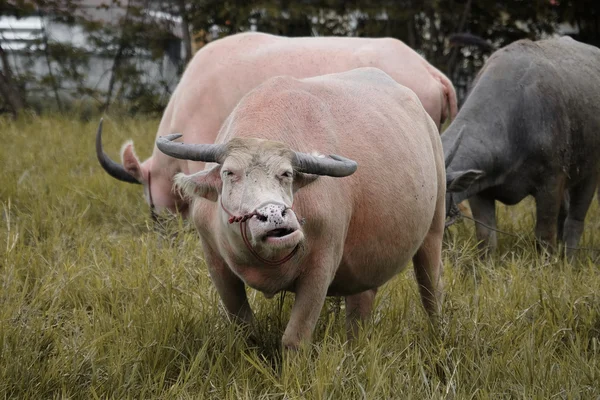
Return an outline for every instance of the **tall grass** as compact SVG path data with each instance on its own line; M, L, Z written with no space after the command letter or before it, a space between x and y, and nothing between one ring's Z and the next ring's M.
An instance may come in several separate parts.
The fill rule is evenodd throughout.
M328 300L317 326L312 345L296 353L280 353L279 345L294 297L290 294L269 300L251 289L248 293L259 323L253 336L229 323L207 274L197 237L190 225L174 217L158 230L152 223L139 186L116 182L102 171L95 159L93 144L96 124L48 117L0 122L2 144L0 148L0 398L216 398L220 399L291 398L417 398L495 399L500 398L598 398L600 394L600 273L597 254L582 251L575 263L536 255L533 243L534 212L531 200L513 208L499 207L500 229L524 234L520 239L499 235L499 252L487 261L478 260L472 225L466 222L447 231L444 253L445 300L442 327L437 332L431 329L422 310L411 268L379 291L373 319L354 344L345 343L343 311L338 300ZM123 140L132 137L142 158L150 155L158 120L105 120L105 145L115 159ZM595 201L588 216L582 246L600 248L600 211Z

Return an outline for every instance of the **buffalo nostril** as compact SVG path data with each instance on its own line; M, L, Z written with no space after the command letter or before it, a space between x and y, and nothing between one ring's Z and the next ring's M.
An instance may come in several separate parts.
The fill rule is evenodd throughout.
M268 217L264 215L257 213L256 216L256 218L260 221L264 222L268 220Z
M257 209L255 212L259 221L265 222L269 221L274 224L278 225L282 224L286 214L287 207L281 204L275 204L271 203Z

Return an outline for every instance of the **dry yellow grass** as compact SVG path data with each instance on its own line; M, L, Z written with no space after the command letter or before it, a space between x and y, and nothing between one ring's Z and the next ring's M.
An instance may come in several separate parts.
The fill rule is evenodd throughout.
M598 398L600 394L600 271L592 253L584 253L572 266L558 258L542 259L535 253L532 238L534 215L531 201L514 208L499 207L501 229L524 234L521 239L500 236L500 252L484 263L477 258L471 223L464 223L448 231L444 249L446 293L442 328L436 334L429 327L420 303L411 270L388 283L379 293L373 319L353 346L345 343L343 316L335 299L326 303L311 346L295 354L281 354L278 347L294 295L267 300L255 291L248 291L258 319L258 341L248 341L245 333L228 323L209 279L194 229L179 219L171 219L158 231L152 224L139 187L115 182L96 163L93 146L96 123L82 123L62 118L29 118L15 123L0 119L2 133L0 199L0 398L216 398L220 399L257 398L403 398L497 399L502 398ZM123 139L133 138L142 157L149 155L158 121L139 119L107 120L105 124L106 147L115 159ZM600 248L600 212L596 201L588 215L583 246Z

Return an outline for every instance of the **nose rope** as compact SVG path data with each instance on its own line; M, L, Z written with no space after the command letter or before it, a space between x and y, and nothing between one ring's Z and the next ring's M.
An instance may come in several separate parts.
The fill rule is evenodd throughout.
M290 260L297 252L299 248L299 244L286 256L279 260L271 260L264 258L257 253L252 246L247 236L246 221L259 214L257 210L255 210L250 213L240 216L236 216L227 209L224 205L221 196L220 203L222 209L229 215L228 224L236 223L240 223L240 233L247 248L252 255L261 262L270 266L279 266ZM285 209L292 209L290 206Z
M155 210L155 206L153 201L151 185L151 173L149 169L148 172L148 189L149 203L151 212L151 216L152 220L156 222L159 219Z
M447 214L447 219L445 223L445 228L447 228L455 223L459 221L463 218L463 215L451 196L450 207L450 209Z

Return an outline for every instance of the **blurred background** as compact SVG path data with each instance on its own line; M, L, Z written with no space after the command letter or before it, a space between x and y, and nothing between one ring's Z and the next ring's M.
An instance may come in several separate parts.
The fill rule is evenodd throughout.
M450 77L456 88L460 104L465 98L470 82L487 57L496 49L521 38L537 39L565 35L596 46L600 46L600 0L460 0L434 1L400 0L394 1L359 0L355 1L323 0L222 1L208 0L5 0L0 2L0 113L16 116L24 112L47 113L77 113L83 120L105 112L161 114L187 63L195 52L211 41L241 31L259 31L288 36L322 36L393 37L402 40Z

